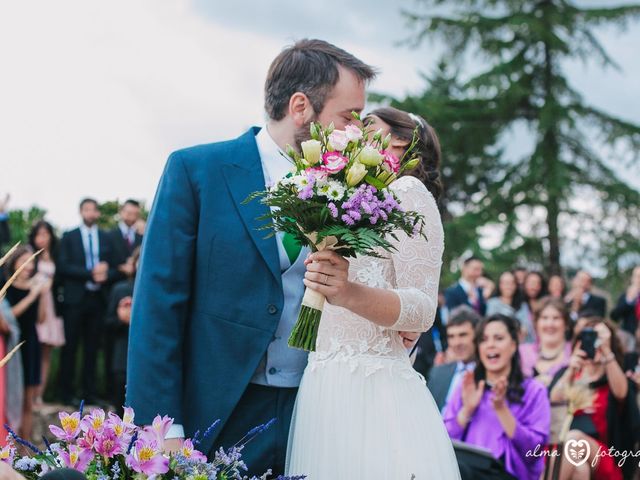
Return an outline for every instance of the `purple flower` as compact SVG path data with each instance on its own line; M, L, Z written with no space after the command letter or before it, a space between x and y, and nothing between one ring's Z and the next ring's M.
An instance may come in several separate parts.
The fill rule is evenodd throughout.
M302 200L306 200L310 199L313 195L313 187L311 186L307 186L298 193L298 198Z
M68 450L61 450L59 453L66 467L74 469L84 473L94 454L89 450L81 448L76 445L69 445Z
M350 226L356 225L355 224L354 220L349 216L350 215L344 214L341 218L344 223Z
M347 213L355 222L360 221L362 217L360 213L356 210L351 210L347 211Z
M333 218L337 218L338 216L338 210L336 206L333 202L330 202L327 206Z
M62 428L55 425L50 425L49 429L54 436L59 440L71 442L76 438L80 431L80 412L75 412L70 415L65 412L60 412L59 417Z

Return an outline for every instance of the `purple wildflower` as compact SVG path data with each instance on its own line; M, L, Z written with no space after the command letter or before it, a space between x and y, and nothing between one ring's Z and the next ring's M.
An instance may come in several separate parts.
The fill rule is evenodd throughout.
M356 225L355 224L354 220L349 216L350 215L344 214L341 218L344 223L350 226Z
M329 208L330 213L333 218L337 218L338 216L338 210L336 206L333 202L330 202L327 206L328 210Z
M306 200L310 199L313 195L313 187L310 185L301 190L298 194L298 198L302 200Z
M355 222L360 221L362 217L360 213L356 210L351 210L347 211L347 213Z

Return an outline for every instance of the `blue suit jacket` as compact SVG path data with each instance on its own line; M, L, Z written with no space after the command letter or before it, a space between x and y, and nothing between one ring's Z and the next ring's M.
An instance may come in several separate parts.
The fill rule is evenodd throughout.
M135 409L137 424L149 424L157 413L169 415L184 426L187 437L205 428L218 418L223 422L212 436L199 447L207 452L244 391L274 335L284 303L276 238L265 239L266 232L255 230L262 225L256 218L269 210L257 200L241 206L242 201L251 193L265 188L263 171L255 140L258 129L254 128L235 140L193 147L175 152L170 156L159 184L143 243L141 262L134 293L128 361L127 403Z
M457 307L461 305L467 305L472 307L467 294L459 282L447 288L444 293L446 305L450 312ZM480 304L479 307L481 316L486 314L486 303L481 288L477 288L477 292Z

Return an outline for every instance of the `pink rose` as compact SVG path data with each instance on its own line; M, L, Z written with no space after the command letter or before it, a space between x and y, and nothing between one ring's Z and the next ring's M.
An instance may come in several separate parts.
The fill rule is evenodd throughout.
M339 130L334 130L329 136L329 142L331 147L336 151L342 152L347 146L349 141L348 137L345 131Z
M323 161L326 171L330 174L335 174L345 168L348 163L348 159L342 155L338 153L334 152L326 152L323 156Z
M353 141L361 139L363 136L362 130L358 127L352 124L350 124L345 127L345 130L346 136L349 141Z
M390 173L398 173L400 166L400 161L398 157L391 152L383 151L384 156L383 165Z

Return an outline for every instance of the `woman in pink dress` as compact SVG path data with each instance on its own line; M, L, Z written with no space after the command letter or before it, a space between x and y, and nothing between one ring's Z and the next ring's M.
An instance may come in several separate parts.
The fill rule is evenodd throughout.
M62 319L56 315L54 299L54 289L50 290L44 299L44 317L36 326L39 341L41 345L41 380L35 400L36 404L42 403L42 397L46 388L53 348L65 345L64 327ZM55 254L58 240L52 226L42 219L34 224L29 235L29 242L34 251L43 250L36 260L36 270L38 275L48 279L53 279L55 274Z

